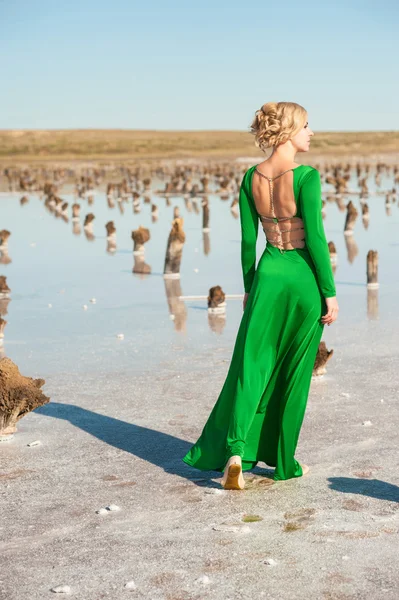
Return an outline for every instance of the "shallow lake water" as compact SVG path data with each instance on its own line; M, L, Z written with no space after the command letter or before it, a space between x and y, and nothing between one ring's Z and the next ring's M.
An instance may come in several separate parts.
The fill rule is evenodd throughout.
M207 295L210 287L220 284L226 294L243 294L240 258L240 223L238 211L234 217L230 208L234 195L224 200L213 194L209 194L210 232L203 232L201 199L185 201L183 197L172 197L168 206L165 198L154 194L150 200L159 207L159 218L153 222L151 215L151 204L141 201L141 213L134 214L131 198L110 208L104 190L95 191L94 202L89 206L87 199L77 199L71 189L65 194L62 189L58 194L69 203L68 214L74 201L81 205L80 233L72 232L76 224L71 219L67 222L47 209L38 194L29 194L27 204L20 205L21 193L1 193L0 198L0 228L12 231L7 249L11 262L0 264L0 275L5 275L11 292L2 351L17 364L23 374L45 378L49 373L122 372L158 371L174 356L192 354L194 367L197 352L221 350L230 355L242 314L242 299L227 299L226 317L209 317L205 299L179 301L181 313L171 318L166 288L180 283L164 282L163 273L166 246L175 207L179 205L186 235L181 267L181 295ZM374 174L370 172L368 205L370 213L368 228L362 220L359 197L350 194L342 199L343 207L351 198L359 212L353 236L343 235L346 209L340 210L334 198L326 201L324 222L327 240L335 243L339 255L335 276L340 311L339 318L331 327L325 327L323 338L328 345L354 324L368 323L378 331L378 323L396 319L396 295L398 291L399 215L398 201L392 203L389 211L385 206L385 195L377 192L393 188L392 176L382 175L380 188L376 188ZM145 261L151 268L151 275L132 274L134 259L131 232L140 225L150 228L151 239L145 246ZM371 292L366 288L366 256L369 249L378 250L379 290ZM116 228L116 252L107 252L105 223L114 220ZM83 229L84 216L91 211L96 215L93 225L94 240L88 240ZM265 245L264 234L260 227L257 247L259 259ZM354 171L348 186L349 190L358 190ZM323 184L324 199L333 187ZM117 339L121 332L125 339Z

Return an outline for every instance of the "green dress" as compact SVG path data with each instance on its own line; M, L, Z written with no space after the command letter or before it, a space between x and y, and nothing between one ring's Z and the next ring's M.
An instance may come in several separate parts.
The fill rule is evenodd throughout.
M324 327L320 319L326 311L324 298L336 296L336 292L328 247L323 226L320 173L311 166L300 165L293 170L293 190L296 206L296 216L302 219L306 246L282 251L268 240L256 269L256 243L260 216L257 212L252 194L252 180L257 164L247 170L241 183L239 199L241 230L241 259L245 292L249 294L239 327L229 368L223 387L198 440L181 460L197 469L223 472L227 461L234 454L242 457L242 471L253 469L259 460L274 468L274 480L284 480L302 475L302 468L294 456L306 407L314 364Z

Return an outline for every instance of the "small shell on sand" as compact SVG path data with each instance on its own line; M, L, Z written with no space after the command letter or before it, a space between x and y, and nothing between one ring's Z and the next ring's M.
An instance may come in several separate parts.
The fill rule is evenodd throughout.
M82 307L85 311L86 309L87 311L88 307L87 305L83 305Z
M51 588L51 591L55 593L58 593L71 594L71 590L70 586L65 585L61 585L53 588Z
M130 581L128 581L124 586L125 589L129 589L131 590L136 589L136 585L134 581L132 580Z
M263 559L259 562L261 562L269 566L275 566L279 563L272 558L268 557L268 558Z
M96 298L91 298L90 301L90 303L95 304L96 304Z
M97 513L95 514L105 515L103 514L108 514L108 510L105 508L101 508L95 512Z
M117 338L120 339L124 339L124 335L123 333L119 333L118 335L117 333Z
M197 578L194 582L196 584L210 585L210 578L206 575L201 575L201 576Z
M28 447L31 447L41 445L41 441L40 440L36 440L32 442L27 444Z
M364 426L371 426L372 424L372 422L368 420L366 421L365 421L361 424Z
M106 510L111 511L117 511L121 510L120 507L114 504L111 504L106 507Z

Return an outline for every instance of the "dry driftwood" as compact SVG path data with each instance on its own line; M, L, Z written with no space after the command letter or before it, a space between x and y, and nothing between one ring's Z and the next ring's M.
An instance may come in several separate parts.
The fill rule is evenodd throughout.
M2 358L0 361L0 434L4 435L13 433L16 429L16 425L17 421L30 412L38 407L43 405L50 400L40 389L45 383L45 379L35 379L21 375L16 365L8 358Z

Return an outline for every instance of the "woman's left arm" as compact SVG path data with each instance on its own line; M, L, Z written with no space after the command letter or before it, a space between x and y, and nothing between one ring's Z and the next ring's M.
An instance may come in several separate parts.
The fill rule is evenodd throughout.
M259 227L258 215L252 200L248 186L249 177L247 172L244 176L240 187L239 198L240 219L241 227L241 262L243 275L244 287L245 292L249 293L251 288L256 268L256 244L258 233L258 225Z

